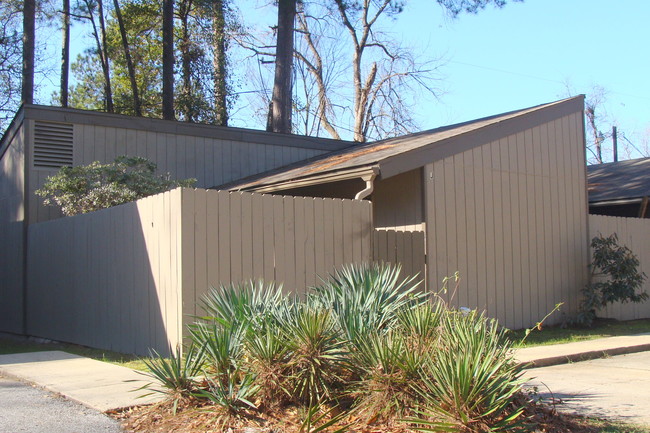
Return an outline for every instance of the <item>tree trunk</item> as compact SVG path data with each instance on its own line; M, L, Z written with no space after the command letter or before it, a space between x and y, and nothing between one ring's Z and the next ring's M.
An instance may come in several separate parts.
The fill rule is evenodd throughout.
M175 120L174 107L174 49L173 40L174 0L163 0L163 21L162 25L163 41L162 68L162 110L163 118L167 120ZM128 72L131 74L131 70Z
M21 104L33 104L34 84L34 71L35 65L34 61L35 53L35 19L36 9L35 0L24 0L23 11L23 54L22 77Z
M136 116L141 117L142 115L140 101L135 73L135 71L132 60L126 32L122 15L118 0L114 0L115 13L117 18L124 51L133 97L133 108Z
M296 0L279 0L278 5L278 20L276 50L274 83L272 99L272 113L271 132L290 133L292 124L291 116L292 114L292 79L294 22L296 13Z
M191 72L192 60L190 51L192 43L190 39L189 23L188 23L191 7L191 0L184 0L179 3L179 13L181 24L181 40L180 44L181 58L182 90L183 97L182 100L182 110L187 122L195 122L195 113L192 95L192 81Z
M215 104L215 124L223 126L227 126L228 122L227 101L227 87L226 42L225 17L224 9L225 7L223 0L214 0L213 31L214 31L213 52L213 70L214 82Z
M62 107L68 107L68 95L69 73L70 41L70 0L63 0L62 39L61 69L60 92L60 102Z
M104 86L106 111L110 113L114 112L114 108L112 96L112 90L110 74L110 67L108 55L106 32L104 17L103 3L102 0L97 0L101 38L101 43L100 41L96 26L92 12L91 2L89 0L85 0L89 12L94 34L101 63L103 75L104 75Z

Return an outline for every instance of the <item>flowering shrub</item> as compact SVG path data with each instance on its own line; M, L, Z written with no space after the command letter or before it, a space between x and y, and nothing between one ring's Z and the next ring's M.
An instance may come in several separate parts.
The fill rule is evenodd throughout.
M191 187L196 181L195 179L177 180L171 179L169 174L156 174L156 164L144 158L120 156L112 164L102 164L97 161L85 166L62 167L57 174L48 178L42 188L36 191L37 195L44 197L44 204L49 205L59 206L64 214L68 216L94 211L125 203L172 189L181 186Z

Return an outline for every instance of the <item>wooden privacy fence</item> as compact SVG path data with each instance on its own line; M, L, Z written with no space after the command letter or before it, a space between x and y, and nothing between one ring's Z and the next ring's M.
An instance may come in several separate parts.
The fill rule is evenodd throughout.
M301 291L317 282L317 275L325 276L336 267L346 263L368 261L372 258L371 247L372 218L370 202L346 200L273 196L205 190L178 189L101 211L30 225L28 238L27 332L33 335L128 353L147 354L150 347L164 354L181 342L185 325L197 314L196 303L211 285L263 278L283 283L287 290Z
M373 260L401 264L402 268L401 276L404 277L418 275L417 279L423 281L421 287L424 288L424 282L426 278L425 267L425 231L417 231L395 230L387 228L375 229L373 233Z
M640 270L650 277L650 220L646 219L591 215L589 215L589 227L590 239L600 234L606 237L616 232L620 244L626 245L637 257L640 262ZM599 316L614 318L620 320L630 320L644 318L650 318L650 300L640 304L630 303L616 303L599 312ZM650 280L646 279L643 289L650 294Z

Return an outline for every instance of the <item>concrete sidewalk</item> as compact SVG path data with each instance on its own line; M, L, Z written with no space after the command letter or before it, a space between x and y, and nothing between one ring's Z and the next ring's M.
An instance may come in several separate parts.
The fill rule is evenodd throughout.
M137 398L148 391L134 391L138 388L153 380L128 368L59 351L49 351L4 355L0 355L0 375L32 383L49 391L54 392L101 412L159 401L163 395L158 393L142 398Z
M152 382L149 378L127 368L58 351L51 351L4 355L0 355L0 375L27 381L95 409L103 412L116 409L155 402L162 399L162 394L156 393L145 398L138 398L145 391L133 391L145 383ZM553 365L620 354L632 353L650 350L650 333L638 335L606 338L582 342L518 349L515 355L519 362L527 364L529 368Z
M578 342L553 345L539 346L529 348L517 349L515 353L516 358L521 364L526 364L528 368L542 367L567 363L582 361L610 356L646 351L650 351L650 333L611 337Z

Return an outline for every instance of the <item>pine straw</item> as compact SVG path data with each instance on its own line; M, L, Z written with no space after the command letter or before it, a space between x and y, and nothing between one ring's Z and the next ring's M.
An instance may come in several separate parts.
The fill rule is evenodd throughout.
M300 412L294 405L263 414L253 411L245 411L237 416L222 413L214 406L186 400L180 403L174 415L171 403L167 402L131 408L118 413L108 414L120 420L127 433L299 433L304 413ZM581 416L559 413L551 406L540 404L534 404L527 409L526 414L530 422L525 430L536 433L600 433L608 430L609 423L605 420L599 425L595 425L594 421ZM415 431L400 425L383 425L379 424L367 425L362 418L352 415L340 425L332 427L330 431L348 424L347 431L351 433L412 433Z

